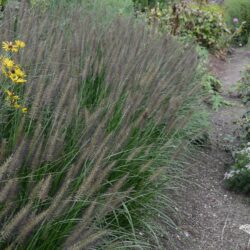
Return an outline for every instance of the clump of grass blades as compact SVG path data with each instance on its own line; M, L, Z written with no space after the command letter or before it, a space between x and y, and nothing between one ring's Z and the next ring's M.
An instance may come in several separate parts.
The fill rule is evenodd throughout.
M150 244L159 244L154 228L146 218L157 218L165 221L169 228L175 228L173 220L160 210L164 199L157 201L157 196L167 183L171 187L178 180L180 167L177 163L190 143L190 138L194 139L203 129L199 122L199 98L200 88L196 74L197 59L192 47L185 50L169 37L158 38L145 27L131 20L118 19L106 28L98 24L78 6L74 9L57 8L54 12L41 13L36 9L31 10L23 3L16 18L12 18L12 13L6 8L3 22L0 28L1 38L7 41L20 36L27 44L27 48L20 56L20 61L26 70L28 77L23 95L29 111L25 116L1 109L0 143L2 148L0 162L0 248L37 249L89 249L113 245L111 248L139 246L150 249ZM155 241L141 241L150 234ZM165 198L167 205L171 208L170 200Z

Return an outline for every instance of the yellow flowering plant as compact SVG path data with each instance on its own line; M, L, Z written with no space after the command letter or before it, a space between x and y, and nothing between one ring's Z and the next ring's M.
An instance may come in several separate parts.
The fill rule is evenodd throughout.
M14 60L13 59L13 53L18 53L20 49L24 48L26 43L20 40L15 40L14 42L8 41L2 42L2 50L3 50L0 56L0 74L4 76L5 80L1 83L0 88L1 89L4 96L5 96L5 100L9 106L16 109L21 110L22 114L27 112L27 108L22 106L20 103L20 96L16 95L13 89L16 85L18 85L26 83L26 75L25 73L20 66L21 65L16 64Z

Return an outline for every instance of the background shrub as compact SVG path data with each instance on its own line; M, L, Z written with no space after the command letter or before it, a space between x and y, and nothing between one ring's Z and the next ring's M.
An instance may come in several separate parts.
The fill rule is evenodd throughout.
M223 12L222 8L218 5L214 4L209 4L202 6L198 4L192 3L183 2L173 5L170 10L168 9L163 9L158 6L148 11L147 16L150 24L157 25L161 31L171 33L171 34L180 36L183 40L195 40L199 45L204 47L214 52L223 49L227 47L230 40L231 33L226 24L224 19Z
M186 7L184 4L181 17L180 24L180 34L183 36L189 36L194 37L199 44L211 50L219 50L228 47L228 40L230 36L230 32L226 25L224 20L223 11L219 5L213 4L209 4L202 6L197 5L193 4L188 4Z
M225 0L225 10L227 21L228 24L233 28L235 28L234 19L235 18L239 19L239 23L246 22L245 26L244 24L244 29L241 33L240 37L238 38L238 42L241 42L243 45L247 43L250 33L250 1L246 0Z
M250 194L250 143L248 143L240 150L235 153L235 163L231 168L225 175L225 181L226 187L230 189L231 190L239 192L246 194Z
M29 112L24 116L16 112L9 112L0 105L0 153L0 248L39 249L97 249L98 247L114 249L121 247L160 248L160 241L157 236L161 233L161 228L156 226L155 220L163 222L168 230L174 230L175 226L172 216L175 207L167 195L177 185L185 156L191 149L192 141L206 130L206 114L202 108L201 99L202 91L199 82L200 76L197 71L197 55L191 47L185 49L169 36L158 37L144 26L132 20L118 18L107 27L98 22L98 18L86 12L83 5L73 5L66 8L60 5L45 12L35 9L30 9L23 3L17 16L13 18L13 13L6 7L3 23L0 28L1 39L8 41L19 38L25 41L27 46L18 60L28 74L28 80L23 93Z

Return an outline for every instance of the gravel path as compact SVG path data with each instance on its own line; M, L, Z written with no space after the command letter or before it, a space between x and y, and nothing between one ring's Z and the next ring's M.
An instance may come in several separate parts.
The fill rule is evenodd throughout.
M223 188L223 179L226 168L231 164L233 160L230 153L230 147L236 144L233 138L237 137L237 126L234 122L241 117L245 111L244 107L231 89L240 78L240 73L246 65L250 63L250 51L239 49L233 55L226 63L214 58L211 59L211 66L213 70L222 81L224 90L222 94L226 100L230 101L233 105L221 109L217 112L211 112L211 118L213 126L210 133L211 142L211 146L200 154L190 167L189 174L190 183L181 191L180 200L182 209L186 222L179 227L183 230L183 235L179 235L176 240L187 240L185 245L177 245L177 249L184 250L250 250L250 235L238 229L241 225L250 224L250 197L245 197L229 192Z

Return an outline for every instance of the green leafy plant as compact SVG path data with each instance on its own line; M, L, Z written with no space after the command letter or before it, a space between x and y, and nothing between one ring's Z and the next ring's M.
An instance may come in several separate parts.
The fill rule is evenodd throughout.
M221 95L215 92L212 96L211 99L212 104L212 108L217 111L220 110L218 109L224 106L231 106L232 104L224 99Z
M237 86L237 90L244 103L248 106L250 106L250 65L248 65L244 71L242 75L242 77L240 81L239 81Z
M231 190L248 194L250 193L250 143L249 143L239 151L237 151L234 155L235 159L235 163L225 175L224 179L226 187L230 189Z
M225 23L222 9L217 5L212 4L208 4L203 7L199 5L191 3L182 2L178 4L174 4L170 9L163 9L158 6L152 9L148 13L148 19L151 24L155 24L159 25L160 29L164 31L167 30L173 35L177 35L186 39L195 39L199 45L203 46L213 51L217 51L225 48L228 46L228 42L231 35L230 31Z
M225 23L222 11L217 5L215 9L214 4L209 4L202 8L193 4L188 5L183 5L182 9L182 13L180 19L180 31L179 31L181 35L194 37L200 45L213 50L219 50L224 48L228 46L227 42L230 35L230 32Z
M211 72L207 69L208 61L208 50L199 46L198 45L196 50L199 56L199 71L200 71L202 75L201 84L205 92L204 98L204 102L208 104L213 109L217 111L220 107L227 105L231 105L230 103L223 98L220 94L222 87L221 81Z
M219 109L220 108L224 106L230 106L231 104L231 103L227 101L222 97L220 93L221 89L221 83L219 79L215 77L212 73L208 72L205 67L205 73L203 78L202 79L202 85L207 93L207 99L205 100L214 110L218 111Z
M241 23L245 22L241 32L235 37L235 41L239 44L243 45L247 43L250 33L250 1L246 0L225 0L224 7L225 5L225 14L228 25L230 25L231 29L233 30L241 25Z
M245 141L249 141L250 139L250 110L248 110L239 121L238 124L240 125L241 129L241 138Z

